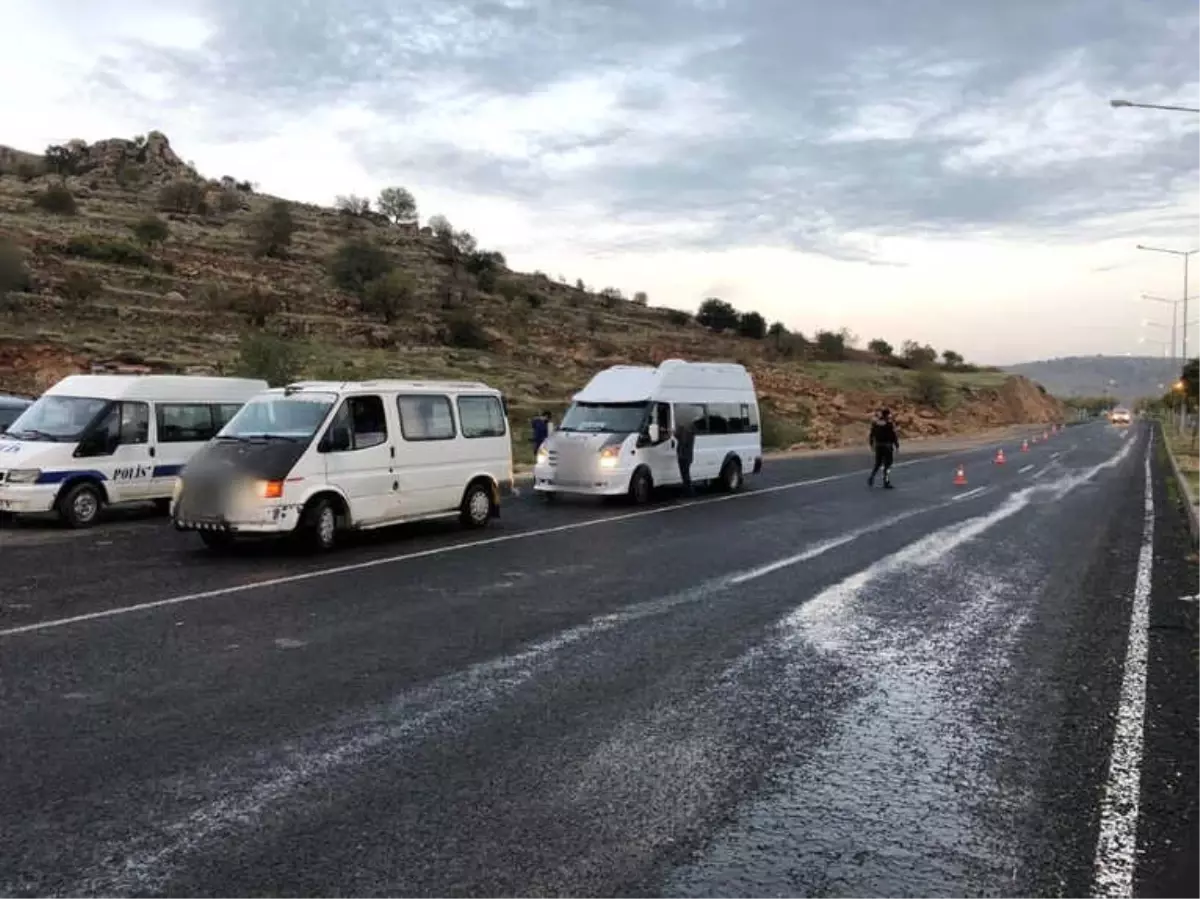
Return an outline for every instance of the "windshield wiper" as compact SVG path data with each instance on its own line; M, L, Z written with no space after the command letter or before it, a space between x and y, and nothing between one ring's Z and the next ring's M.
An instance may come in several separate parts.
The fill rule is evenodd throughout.
M13 439L27 439L31 437L36 440L46 440L56 442L60 439L58 436L35 429L31 428L26 428L16 432L10 431L7 435L23 435Z
M297 442L297 438L290 436L278 434L260 433L262 434L251 434L241 435L240 439L251 440L262 440L267 441L278 440L290 442Z

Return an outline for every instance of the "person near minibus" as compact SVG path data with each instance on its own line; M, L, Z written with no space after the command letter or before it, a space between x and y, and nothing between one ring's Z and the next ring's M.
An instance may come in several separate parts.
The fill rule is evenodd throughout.
M869 433L869 444L875 455L874 466L868 478L868 486L873 486L876 477L882 468L884 489L893 489L890 474L894 461L894 454L899 446L898 435L889 409L883 407L872 422Z

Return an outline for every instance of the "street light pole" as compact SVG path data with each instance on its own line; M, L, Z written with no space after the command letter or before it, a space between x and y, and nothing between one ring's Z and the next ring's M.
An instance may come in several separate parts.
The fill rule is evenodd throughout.
M1121 99L1112 99L1109 104L1114 108L1131 107L1195 113L1200 113L1200 109L1196 108L1180 106L1139 103Z
M1137 250L1162 253L1183 258L1183 291L1181 301L1183 326L1181 336L1181 347L1182 365L1187 363L1188 312L1189 266L1190 256L1200 251L1195 249L1185 251L1159 247L1152 247L1139 244ZM1180 410L1179 423L1180 431L1186 430L1186 402Z

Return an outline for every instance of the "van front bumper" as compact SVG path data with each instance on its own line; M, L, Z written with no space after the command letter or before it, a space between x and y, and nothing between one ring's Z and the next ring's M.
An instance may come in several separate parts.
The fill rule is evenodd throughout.
M629 487L631 472L619 470L593 472L590 476L567 479L559 476L555 469L548 466L538 466L534 472L533 487L535 492L546 493L559 493L589 496L617 496L627 494Z
M16 514L25 514L46 513L54 511L59 485L49 487L41 485L7 485L0 486L0 511Z
M266 535L290 533L296 529L300 521L301 507L292 505L274 505L248 510L238 510L235 514L211 516L194 516L178 509L172 509L172 524L177 531L200 531L221 532L232 535Z

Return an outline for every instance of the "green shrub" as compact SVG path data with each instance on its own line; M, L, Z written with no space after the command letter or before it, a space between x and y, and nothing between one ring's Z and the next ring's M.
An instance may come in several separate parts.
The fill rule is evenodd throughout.
M273 387L283 386L294 380L302 364L302 357L296 346L283 338L263 332L257 331L244 334L239 341L236 371L239 376L264 379Z
M233 296L227 300L229 309L245 319L250 326L257 328L263 328L267 323L282 307L282 298L280 294L262 289L255 286L242 293Z
M381 278L393 269L394 264L390 256L384 249L368 240L357 238L352 238L342 243L335 251L328 265L329 273L334 284L339 288L355 294L361 298L365 296L367 284Z
M0 299L13 292L28 292L32 286L32 280L29 272L25 264L23 254L17 245L6 239L0 239Z
M131 230L137 240L146 246L151 247L161 244L169 237L170 231L168 224L157 216L148 216L131 225Z
M772 408L764 404L759 404L762 445L764 449L777 450L784 450L794 445L805 442L807 438L807 423L804 417L796 418L786 418L780 415Z
M64 247L64 252L68 255L100 262L152 269L156 267L155 259L140 248L126 241L114 240L96 235L85 235L71 238Z
M205 184L191 180L181 179L163 186L159 191L157 199L158 208L163 211L185 214L207 214L208 210Z
M272 203L252 219L249 228L249 235L252 241L254 255L260 257L284 258L296 228L288 202L280 200Z
M469 312L459 311L447 317L445 323L444 340L447 345L465 349L487 350L490 346L491 342L481 325Z
M379 316L386 324L392 324L406 311L412 308L415 296L415 291L412 279L404 271L392 270L381 277L367 283L361 301L363 311L369 314Z
M34 199L34 203L39 209L53 214L71 216L77 214L77 203L72 193L65 185L56 183L50 185Z
M948 391L947 380L942 372L931 366L926 366L919 369L916 374L913 390L913 397L916 402L934 409L943 409L948 399Z

